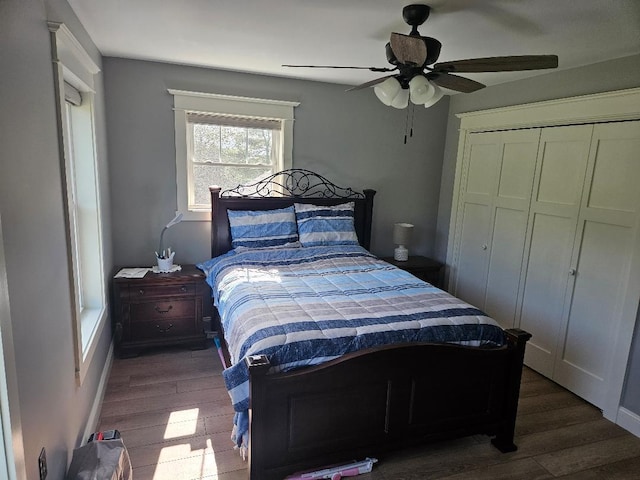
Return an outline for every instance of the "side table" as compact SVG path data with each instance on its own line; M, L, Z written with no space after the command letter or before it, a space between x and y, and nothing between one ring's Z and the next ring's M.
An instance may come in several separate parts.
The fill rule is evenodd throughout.
M114 323L116 335L116 344L120 357L136 356L142 348L172 345L181 345L196 349L205 349L207 344L203 324L203 302L208 288L204 279L204 273L193 265L183 265L180 271L169 273L159 273L147 272L143 278L113 278L114 302Z
M415 255L416 256L409 256L408 261L398 261L391 257L381 257L382 260L406 271L412 274L420 279L429 283L438 288L443 288L443 264L437 261L427 257Z

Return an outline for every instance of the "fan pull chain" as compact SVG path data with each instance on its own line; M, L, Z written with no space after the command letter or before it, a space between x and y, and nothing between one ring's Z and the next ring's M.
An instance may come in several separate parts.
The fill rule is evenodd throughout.
M411 112L410 131L410 137L414 136L413 135L413 125L414 121L415 105L412 103L410 107L411 108Z
M407 110L405 122L405 128L404 143L406 146L407 142L407 133L409 129L408 125L409 123L409 107Z
M410 139L413 135L413 131L414 111L414 106L411 102L408 109L407 107L407 114L405 124L405 129L404 144L407 145L407 131Z

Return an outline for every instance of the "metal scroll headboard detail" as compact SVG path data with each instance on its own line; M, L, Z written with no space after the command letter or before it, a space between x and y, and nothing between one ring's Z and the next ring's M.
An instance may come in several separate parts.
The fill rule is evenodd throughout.
M303 198L307 197L338 198L365 198L365 195L350 188L339 187L321 175L306 169L288 169L270 175L254 183L242 185L222 191L220 197L277 197L286 196Z

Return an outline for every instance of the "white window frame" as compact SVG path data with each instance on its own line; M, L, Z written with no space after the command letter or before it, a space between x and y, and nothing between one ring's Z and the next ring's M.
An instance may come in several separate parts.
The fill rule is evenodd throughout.
M15 359L10 307L10 303L6 273L6 263L4 251L2 228L2 221L0 217L0 478L5 478L9 480L19 480L27 478L24 457L24 447L22 437L22 428Z
M83 383L101 335L107 323L108 311L106 280L104 273L104 263L102 226L103 222L100 198L100 186L95 127L94 100L94 77L100 70L66 26L60 23L48 22L51 35L58 118L58 128L64 196L66 209L67 247L69 262L71 299L72 303L72 324L76 379L79 385ZM80 219L79 230L85 229L91 233L88 244L89 254L80 261L82 247L76 232L77 215L72 150L81 151L85 158L91 158L89 179L83 179L83 188L88 187L91 211L87 220ZM82 94L82 106L72 114L71 120L81 131L79 136L71 136L68 109L65 98L65 81Z
M229 115L276 119L282 121L282 156L276 170L292 169L294 107L299 106L299 102L274 100L224 95L180 90L167 89L174 98L176 160L177 210L184 213L183 220L202 221L209 221L211 217L210 209L198 209L189 205L189 184L190 180L189 169L187 127L187 112L215 115Z

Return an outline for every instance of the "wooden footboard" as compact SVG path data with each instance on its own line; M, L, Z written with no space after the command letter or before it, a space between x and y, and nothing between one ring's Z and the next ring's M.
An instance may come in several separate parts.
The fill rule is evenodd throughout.
M437 344L405 344L350 354L328 363L287 373L267 375L269 364L265 356L250 357L247 361L250 373L250 442L249 449L250 479L281 479L293 472L368 456L377 456L386 451L408 445L441 438L462 436L480 433L493 436L492 443L503 452L516 450L513 439L525 345L531 335L521 330L507 330L508 345L501 348L487 349Z

